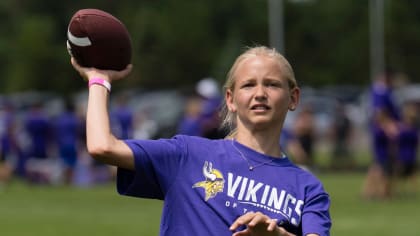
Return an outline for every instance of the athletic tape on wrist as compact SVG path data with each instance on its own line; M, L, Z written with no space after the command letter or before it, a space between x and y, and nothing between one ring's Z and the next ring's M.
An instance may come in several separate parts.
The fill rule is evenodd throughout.
M111 84L107 81L103 79L99 78L93 78L91 79L90 79L88 83L88 87L90 87L94 84L96 84L100 85L104 87L110 92L111 92Z

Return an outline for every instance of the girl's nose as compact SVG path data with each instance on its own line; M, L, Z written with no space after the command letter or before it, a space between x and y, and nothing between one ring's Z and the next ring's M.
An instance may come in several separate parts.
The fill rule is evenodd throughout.
M265 90L264 86L257 86L255 93L255 96L258 97L265 97L263 98L267 97L267 92Z
M258 86L256 87L255 98L258 99L266 99L267 97L266 88L265 90L264 86Z

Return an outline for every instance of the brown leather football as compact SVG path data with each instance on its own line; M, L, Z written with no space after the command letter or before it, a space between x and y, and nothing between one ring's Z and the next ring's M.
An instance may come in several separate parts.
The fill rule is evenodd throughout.
M132 51L131 40L129 33L124 24L118 19L109 13L96 9L81 9L74 14L71 19L68 27L67 38L67 48L70 55L74 57L79 64L84 67L93 67L98 69L113 70L123 70L127 65L131 63L131 55Z

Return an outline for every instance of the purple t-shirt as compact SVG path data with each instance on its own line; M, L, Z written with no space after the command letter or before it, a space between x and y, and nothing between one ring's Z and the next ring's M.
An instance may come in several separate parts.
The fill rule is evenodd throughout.
M59 147L72 146L76 146L76 145L81 127L81 123L75 114L70 112L64 112L56 119L54 124L55 138L58 143Z
M28 133L31 143L30 149L28 152L28 157L43 158L47 158L47 147L49 140L50 136L50 124L48 119L45 115L38 112L33 112L28 115L26 122L26 129Z
M229 140L213 140L197 137L178 135L171 139L149 140L127 140L126 142L133 152L135 159L135 172L118 168L117 189L120 194L137 197L161 199L164 201L160 235L230 235L229 226L240 216L249 211L259 211L285 224L290 231L301 231L303 236L309 233L316 233L322 236L329 235L331 224L329 212L330 199L319 180L307 171L301 169L290 162L288 158L274 158L264 155L246 147L235 141ZM256 168L250 172L248 162Z
M178 133L181 134L189 135L194 136L201 136L202 134L202 130L199 118L185 116L180 122L178 129Z
M393 152L392 147L393 149L393 143L391 139L387 136L385 132L381 127L376 124L372 124L374 125L371 125L372 137L372 148L374 156L374 160L379 163L383 165L386 165L392 158Z
M399 120L400 117L398 108L397 107L394 100L393 95L391 88L379 83L375 83L371 89L372 103L373 108L375 112L379 110L381 110L385 112L391 117L396 120Z
M398 149L399 159L404 163L406 163L411 164L416 162L418 150L419 136L419 130L415 127L411 127L406 125L402 125L400 128L400 132L398 136Z
M397 121L400 117L399 112L394 100L393 96L392 89L384 84L383 83L375 82L371 89L371 97L372 101L373 115L374 115L380 112L384 112L391 118ZM393 144L395 140L390 139L385 132L377 122L373 118L370 126L372 134L372 140L374 159L383 165L388 165L385 163L389 163L392 155L396 155L393 152Z
M115 119L116 124L118 128L118 134L119 138L124 139L132 138L133 122L133 112L127 107L118 107L113 113L113 117L111 118Z

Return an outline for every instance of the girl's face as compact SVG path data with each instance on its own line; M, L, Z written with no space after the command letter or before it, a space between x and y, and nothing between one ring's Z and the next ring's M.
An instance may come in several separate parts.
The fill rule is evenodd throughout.
M236 113L237 121L237 127L245 126L249 129L255 130L266 129L281 129L286 115L289 109L294 110L297 104L299 95L299 89L297 88L290 90L287 79L282 77L281 68L279 62L267 56L255 56L246 59L239 64L234 74L235 80L235 84L233 89L228 89L226 93L226 103L230 111Z

